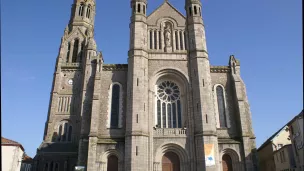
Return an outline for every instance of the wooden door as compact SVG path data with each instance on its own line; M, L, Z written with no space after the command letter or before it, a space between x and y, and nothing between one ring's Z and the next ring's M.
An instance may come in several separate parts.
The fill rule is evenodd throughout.
M118 171L118 158L117 157L112 155L112 157L111 155L108 159L107 167L107 171Z
M172 152L169 152L165 154L162 159L162 171L180 171L180 163L179 158L176 154Z
M226 154L222 157L222 167L223 171L233 171L232 168L232 161L230 156Z

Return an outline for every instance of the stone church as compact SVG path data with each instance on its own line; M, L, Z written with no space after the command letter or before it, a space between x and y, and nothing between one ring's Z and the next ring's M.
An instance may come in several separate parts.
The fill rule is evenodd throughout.
M227 66L211 66L208 55L204 24L202 17L202 5L200 0L185 0L186 17L181 13L166 0L155 11L148 15L146 11L148 0L131 0L130 7L132 11L130 22L130 42L128 54L128 64L105 64L102 53L98 51L94 36L94 27L96 11L96 0L74 0L71 10L69 25L65 28L56 62L49 107L43 141L37 150L34 166L34 171L73 171L76 166L85 166L87 171L257 171L257 164L255 141L251 118L251 114L244 83L240 76L240 62L234 56L230 56Z

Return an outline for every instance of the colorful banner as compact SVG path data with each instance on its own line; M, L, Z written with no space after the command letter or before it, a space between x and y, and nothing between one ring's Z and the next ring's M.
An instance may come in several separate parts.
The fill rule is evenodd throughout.
M214 149L214 144L204 144L205 156L206 167L207 166L211 166L215 165Z

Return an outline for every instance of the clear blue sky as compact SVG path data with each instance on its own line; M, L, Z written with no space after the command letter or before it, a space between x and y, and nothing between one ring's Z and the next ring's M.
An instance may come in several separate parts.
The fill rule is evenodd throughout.
M227 65L229 57L233 53L241 62L241 75L247 86L247 92L251 108L254 129L257 139L257 146L261 145L266 139L303 109L302 52L302 33L301 0L202 0L203 6L202 11L206 29L207 43L210 59L212 65ZM2 136L20 142L31 157L35 156L36 150L42 141L47 115L56 57L57 57L61 37L69 19L72 0L51 0L47 1L35 0L28 1L20 0L3 0L1 8L2 26L1 42L2 40L1 78ZM95 33L98 49L102 51L106 63L126 63L129 39L130 0L98 0ZM149 0L148 10L149 14L161 4L164 0ZM184 0L171 0L170 2L180 11L184 14Z

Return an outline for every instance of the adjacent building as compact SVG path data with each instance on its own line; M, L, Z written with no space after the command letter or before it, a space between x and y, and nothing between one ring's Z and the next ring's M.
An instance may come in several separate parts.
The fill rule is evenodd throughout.
M303 155L304 151L303 150L303 110L300 114L295 117L289 122L280 129L262 144L258 149L259 167L261 171L290 171L288 170L297 171L304 171L303 162Z
M302 112L291 120L287 125L289 128L291 143L292 143L291 147L293 151L294 157L296 164L297 171L304 171L304 142L303 129L304 131L303 124L303 109Z
M24 150L23 146L19 143L15 141L1 137L1 149L2 153L1 170L4 171L20 171L22 160L24 154Z
M261 171L276 171L275 159L274 154L276 152L283 147L291 144L291 142L289 138L289 135L288 126L284 126L280 129L269 138L259 147L257 151L258 153L259 163L259 167Z
M24 156L23 157L20 171L32 171L33 160L32 158L28 156L24 153Z
M257 166L254 132L252 126L251 112L246 92L246 87L240 75L240 61L231 55L227 66L211 66L210 61L213 57L208 55L206 36L202 13L203 8L200 0L185 0L186 15L182 14L166 0L151 14L147 14L147 0L131 0L130 41L128 55L128 64L105 64L102 53L97 51L97 47L94 36L94 27L97 4L95 0L73 0L69 24L64 31L56 63L49 108L43 141L37 151L34 161L34 171L71 171L77 166L85 166L88 171L191 171L237 171L255 171ZM102 1L98 1L102 7Z

